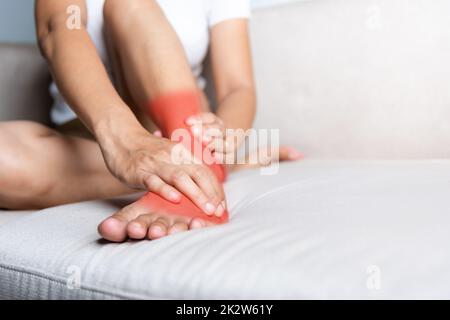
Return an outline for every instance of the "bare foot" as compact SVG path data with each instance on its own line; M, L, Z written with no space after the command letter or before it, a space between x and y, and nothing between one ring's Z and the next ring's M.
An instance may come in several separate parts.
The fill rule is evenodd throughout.
M125 242L128 238L138 240L148 239L155 240L173 234L189 230L203 228L212 226L216 224L205 219L176 215L160 209L150 209L141 200L129 205L105 220L99 225L98 230L101 236L105 239L114 242ZM282 146L279 150L279 159L274 158L275 152L263 152L259 154L269 155L263 159L259 159L258 164L250 164L248 160L245 165L234 165L227 167L231 171L235 171L271 165L274 161L295 161L303 159L303 155L295 149L291 147ZM248 159L256 154L247 155Z
M138 240L148 239L155 240L170 235L189 230L208 227L215 224L199 218L195 218L183 216L179 216L159 210L153 211L138 201L129 205L105 220L99 225L98 230L100 234L103 238L112 242L125 242L128 238Z

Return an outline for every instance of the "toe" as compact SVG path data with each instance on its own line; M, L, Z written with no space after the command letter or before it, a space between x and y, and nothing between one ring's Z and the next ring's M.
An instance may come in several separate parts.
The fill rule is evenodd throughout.
M126 232L124 232L126 225L127 224L117 219L110 217L102 222L98 227L98 231L103 238L110 241L115 242L122 242L126 240Z
M145 214L138 217L129 223L127 227L127 232L128 236L132 239L139 240L146 238L147 233L150 226L150 225L154 219L153 215L149 214Z
M200 229L206 227L206 224L204 220L203 219L195 218L190 222L189 229Z
M285 146L281 146L279 149L279 161L296 161L300 160L304 158L304 155L300 152L294 148L292 147Z
M114 242L124 242L127 238L127 224L138 216L145 213L145 209L137 204L138 203L134 203L124 208L109 218L104 221L99 225L98 230L101 236L105 239Z
M168 233L170 235L175 234L181 232L187 231L189 229L188 222L184 221L177 221L169 228Z
M163 237L167 235L168 227L169 222L168 219L163 218L159 218L151 224L149 229L148 231L148 235L149 239L155 240Z

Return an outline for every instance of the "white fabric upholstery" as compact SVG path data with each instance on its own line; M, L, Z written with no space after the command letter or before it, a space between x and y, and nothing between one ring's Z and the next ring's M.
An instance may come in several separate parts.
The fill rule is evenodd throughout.
M450 249L449 216L450 161L379 162L308 161L282 166L278 175L263 177L256 171L245 172L232 176L226 187L233 219L228 225L171 236L163 240L109 244L99 241L95 225L123 204L103 202L84 203L44 210L0 227L0 298L142 298L146 299L161 298L276 298L450 298ZM70 290L65 284L73 269L81 272L81 290Z
M296 145L310 157L329 158L437 158L450 156L450 126L450 91L448 87L450 80L450 0L312 0L259 11L254 14L252 24L253 47L259 96L257 126L263 128L281 128L282 143Z
M25 217L30 214L34 212L32 211L19 211L21 212L13 211L6 211L0 210L0 226L14 220L16 220L22 217Z
M162 240L111 244L100 241L95 229L99 222L126 203L122 202L95 201L52 208L31 214L0 213L0 298L78 299L131 298L391 298L450 298L450 234L447 229L450 224L450 160L393 161L311 161L282 166L279 175L261 176L258 171L243 172L232 176L226 187L232 216L229 225L172 236ZM450 21L448 17L450 2L445 0L316 0L254 12L252 25L253 43L260 106L257 121L258 128L281 128L282 143L295 145L312 158L448 158L450 154L450 89ZM80 271L81 289L70 289L65 283Z

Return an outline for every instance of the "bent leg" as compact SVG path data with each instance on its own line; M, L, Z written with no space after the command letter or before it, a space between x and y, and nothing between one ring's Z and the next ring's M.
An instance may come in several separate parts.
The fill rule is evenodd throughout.
M182 45L175 31L170 24L156 1L152 0L136 0L132 1L112 0L106 0L104 11L104 18L105 32L109 49L114 51L120 61L119 64L121 69L116 71L122 75L131 96L141 109L145 110L149 101L154 98L165 94L180 91L197 90L196 82L193 76Z
M151 114L152 118L167 137L177 128L186 128L184 121L189 116L201 112L203 107L201 99L197 98L198 88L180 41L158 5L155 1L137 0L130 3L119 0L107 0L104 8L105 28L109 52L115 67L114 73L126 100L137 107L140 113ZM112 241L124 241L127 236L137 239L148 237L152 239L167 235L171 229L167 227L175 219L179 219L178 226L182 229L206 226L208 221L214 224L226 222L225 204L216 204L216 218L204 216L203 211L193 206L184 206L183 202L178 209L188 211L181 215L179 210L173 210L173 204L158 198L151 193L144 198L100 224L99 230L103 237ZM172 97L181 91L190 98L174 103ZM173 119L172 115L184 113L186 117ZM160 232L153 231L156 216L156 227ZM146 212L155 212L144 218ZM136 231L137 226L141 226L140 232Z
M102 198L109 198L121 195L132 193L133 191L121 183L108 172L98 145L94 142L86 139L64 136L53 130L37 123L22 121L0 123L0 147L2 151L0 155L0 207L10 209L40 209L63 204Z

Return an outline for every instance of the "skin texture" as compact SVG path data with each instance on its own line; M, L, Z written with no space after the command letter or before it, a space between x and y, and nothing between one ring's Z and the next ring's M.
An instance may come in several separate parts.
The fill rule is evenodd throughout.
M120 79L122 95L142 113L146 113L149 101L153 98L182 91L194 91L198 89L180 42L176 34L155 2L149 1L135 2L131 5L119 0L109 0L105 6L105 25L107 32L110 51L114 54L113 60L119 62L115 64L115 74ZM227 74L216 77L215 82L222 85L218 110L229 107L230 101L236 99L235 94L244 95L249 91L247 87L243 88L243 79L248 79L244 82L250 84L253 98L241 101L241 109L255 110L255 102L251 67L242 68L245 63L251 65L249 45L233 48L228 47L221 48L231 56ZM112 241L123 241L123 230L136 219L122 211L101 223L99 230L103 237ZM159 217L156 224L160 231L160 237L170 233L170 219L165 212L155 212L154 208L147 208L147 215ZM155 223L153 219L147 218L146 222L134 223L136 229L140 224L140 235L147 232L149 238L152 238L152 229ZM248 44L247 21L236 20L228 23L240 24L240 30L234 35L238 38L243 37ZM210 203L215 207L214 215L221 216L227 207L223 199L217 198ZM190 226L191 221L185 220L177 223L187 230ZM249 112L248 127L243 128L248 129L253 121L254 112ZM133 212L135 207L142 208L142 203L138 202L129 206ZM236 109L236 113L233 119L241 117L243 112ZM220 29L214 28L210 33L215 34ZM214 71L223 74L224 69ZM235 127L237 123L231 123L230 128ZM199 225L204 226L206 221L201 221ZM134 234L128 233L129 237L133 238ZM213 61L215 54L211 52ZM212 212L205 210L210 216ZM245 71L235 71L240 68ZM245 70L250 71L246 75Z
M130 187L146 189L160 194L172 201L171 194L178 194L179 185L175 178L175 172L180 169L166 160L173 145L170 141L153 136L139 122L127 103L122 98L112 84L85 28L86 22L86 2L79 0L37 0L36 5L36 15L38 38L42 53L47 60L55 80L66 100L86 126L94 135L100 146L107 167L114 176ZM156 6L153 0L141 0L133 1L129 11L113 14L119 8L111 7L114 3L108 0L105 5L105 22L123 17L138 15L137 4ZM83 25L81 29L70 30L66 26L66 8L70 5L78 5L81 9ZM181 168L195 181L203 180L196 173L208 170L204 166L192 165ZM155 175L162 179L165 184L154 190L148 180ZM188 192L187 196L194 201L199 199L200 194ZM199 186L202 197L206 197L206 188ZM204 182L203 187L209 184L208 189L213 187L211 182ZM161 20L156 19L154 23L161 25ZM142 66L145 70L145 60L141 59ZM144 10L148 12L154 8L149 7ZM221 198L216 193L215 198Z
M155 1L149 0L106 0L104 13L107 43L118 86L113 86L86 30L86 4L84 0L36 0L36 20L39 45L63 96L94 136L96 141L62 135L54 130L33 122L0 122L0 182L0 207L12 209L39 209L68 203L101 198L109 198L134 192L138 189L151 191L172 202L177 202L183 193L201 208L207 203L213 203L216 212L226 205L222 188L218 181L202 178L210 174L206 166L196 164L183 166L172 164L168 156L174 144L158 134L151 134L156 128L143 109L151 98L167 92L197 89L182 47L176 35ZM220 128L251 128L255 110L255 97L246 20L231 20L216 25L211 31L211 57L219 105L214 125ZM155 239L178 232L212 225L202 219L177 216L137 202L122 209L99 226L100 234L107 239L120 242L128 238L141 239ZM77 4L82 10L82 27L79 31L66 29L66 7ZM191 179L182 181L176 179L180 170ZM285 151L286 159L291 159Z

